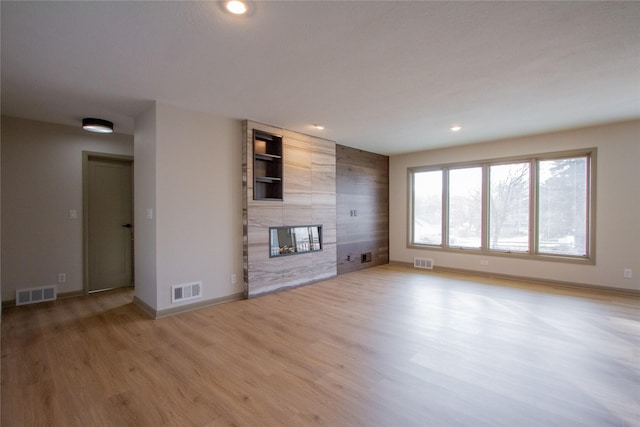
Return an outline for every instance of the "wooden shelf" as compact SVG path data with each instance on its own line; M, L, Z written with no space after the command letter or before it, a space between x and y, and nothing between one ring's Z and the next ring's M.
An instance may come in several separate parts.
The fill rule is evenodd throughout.
M283 158L279 155L267 154L262 154L256 153L255 155L255 159L258 160L268 161L272 161Z
M280 182L281 180L281 178L273 177L266 177L258 176L260 177L255 177L255 181L265 183L269 183Z

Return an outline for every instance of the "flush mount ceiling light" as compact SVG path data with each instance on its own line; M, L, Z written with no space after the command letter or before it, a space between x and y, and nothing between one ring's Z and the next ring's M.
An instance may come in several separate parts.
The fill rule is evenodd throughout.
M82 125L83 129L91 132L100 133L113 133L113 123L109 121L101 119L95 118L82 118Z
M454 132L457 132L461 130L462 128L463 127L457 125L450 128L450 130Z
M324 125L318 124L314 124L312 125L315 129L319 130L323 130L325 129Z
M235 15L241 15L245 14L248 10L248 5L245 1L237 0L230 0L224 2L224 6L227 11Z

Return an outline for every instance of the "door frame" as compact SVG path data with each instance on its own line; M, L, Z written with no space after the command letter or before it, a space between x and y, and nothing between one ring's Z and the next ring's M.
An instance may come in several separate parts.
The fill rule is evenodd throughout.
M89 286L89 223L88 219L89 211L89 159L108 160L114 160L128 162L131 164L132 176L131 188L132 200L134 196L133 172L134 160L134 156L87 151L82 150L82 164L83 194L82 196L83 210L83 292L85 295L90 293ZM132 247L132 281L135 282L135 252ZM132 211L134 209L133 200L132 201Z

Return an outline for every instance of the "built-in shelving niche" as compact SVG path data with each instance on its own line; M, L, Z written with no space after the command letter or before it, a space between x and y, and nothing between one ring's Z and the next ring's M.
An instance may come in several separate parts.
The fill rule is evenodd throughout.
M253 170L254 180L254 200L283 200L283 186L282 137L272 134L254 129L253 134L253 158L254 166Z

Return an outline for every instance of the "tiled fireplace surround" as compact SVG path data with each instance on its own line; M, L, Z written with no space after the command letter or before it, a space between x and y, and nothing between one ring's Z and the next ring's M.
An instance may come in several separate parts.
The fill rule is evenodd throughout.
M247 297L252 297L333 277L337 275L336 222L336 142L302 134L246 120L243 124L243 173L244 283ZM282 201L266 200L253 200L253 128L283 137L283 178L284 188ZM307 224L322 225L323 242L322 251L306 253L293 256L270 258L269 237L269 227L303 225Z

